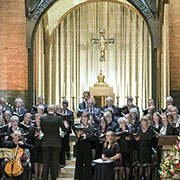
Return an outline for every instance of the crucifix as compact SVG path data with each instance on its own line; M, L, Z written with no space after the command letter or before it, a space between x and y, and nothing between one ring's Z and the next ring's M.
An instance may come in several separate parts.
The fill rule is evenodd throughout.
M97 44L100 43L100 61L103 62L105 61L105 44L114 44L114 39L112 38L105 38L105 31L104 29L100 29L100 38L92 38L91 41L93 44Z

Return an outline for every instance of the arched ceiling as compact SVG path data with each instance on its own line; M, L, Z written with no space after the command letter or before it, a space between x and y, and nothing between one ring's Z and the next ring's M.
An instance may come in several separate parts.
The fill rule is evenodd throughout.
M159 34L158 29L159 29L158 25L160 21L159 22L158 14L159 4L159 0L25 0L26 17L27 23L27 33L26 40L27 38L26 44L27 48L29 48L33 47L33 43L36 31L41 20L44 16L45 15L47 16L49 32L51 34L54 28L59 22L61 18L65 15L71 10L79 6L84 3L101 1L118 2L133 8L139 12L143 16L147 23L152 36L154 47L158 47L159 45ZM163 1L161 4L165 3L168 0L161 0ZM154 7L156 7L155 11ZM154 6L151 5L153 4Z
M60 0L61 1L57 1L47 12L48 16L48 19L49 29L50 35L52 31L56 25L59 21L59 19L63 16L69 11L77 6L83 4L81 3L92 2L96 2L93 0L94 1L86 0L68 0L65 4L64 1ZM126 5L130 6L135 9L127 0L112 0L112 2L120 2L125 4Z

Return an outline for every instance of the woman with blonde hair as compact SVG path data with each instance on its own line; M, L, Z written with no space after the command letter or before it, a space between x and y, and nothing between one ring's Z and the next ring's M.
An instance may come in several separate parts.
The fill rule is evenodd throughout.
M31 123L32 117L31 113L28 112L24 114L24 116L23 121L19 123L19 127L23 129L24 133L29 133L29 131Z
M133 142L134 138L132 134L131 134L127 125L127 121L125 117L121 117L118 119L119 127L120 128L116 129L117 134L118 133L120 133L120 136L117 136L117 143L119 144L121 156L122 156L122 164L120 168L120 180L123 180L123 172L125 172L126 178L126 180L129 180L130 178L130 172L132 168L133 160Z
M106 113L105 111L103 116L104 118L107 122L107 130L113 131L114 132L118 126L117 123L113 122L112 119L112 113L110 111L106 111Z
M76 135L78 140L77 143L77 149L76 160L75 171L75 175L74 179L79 180L92 180L92 173L91 169L92 157L92 150L91 145L92 139L94 132L94 126L93 126L90 124L89 123L90 115L87 113L83 113L81 117L81 119L83 130L81 128L76 130Z
M96 164L95 169L94 180L111 180L113 176L113 170L117 163L120 158L120 151L118 143L115 142L115 136L113 132L111 131L107 131L106 134L106 141L105 141L102 153L102 159L105 163L98 164L98 163ZM106 163L107 162L109 163Z
M141 180L143 176L143 165L146 164L147 164L147 179L150 180L151 172L151 167L150 165L152 160L151 155L152 157L152 151L153 141L154 135L152 130L149 126L149 119L145 116L141 118L141 130L135 138L136 142L137 140L139 144L138 148L139 152L138 151L139 157L139 164L140 162L139 171L139 175Z

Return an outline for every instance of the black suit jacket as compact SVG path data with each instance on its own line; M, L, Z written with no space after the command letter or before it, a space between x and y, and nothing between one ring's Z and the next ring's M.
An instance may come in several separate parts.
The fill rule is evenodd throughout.
M113 104L112 108L114 112L113 111L113 115L119 116L118 115L118 113L117 106L114 106ZM109 107L106 105L99 110L102 110L103 111Z
M3 113L7 110L9 110L13 115L14 110L8 106L4 106L3 109Z
M118 127L118 124L114 122L111 121L107 126L107 130L110 131L108 130L115 132L115 131Z
M79 104L78 109L82 110L86 109L86 104L87 103L83 102ZM77 113L77 117L80 117L82 114L82 112L78 111Z
M114 112L112 114L112 120L115 122L117 122L119 115L119 113L117 109L117 106L114 106L113 104L112 108ZM103 111L109 107L106 105L99 110L102 111ZM103 117L103 114L102 115Z
M20 112L17 112L15 107L14 112L16 112L18 114L23 116L28 110L26 108L22 107L20 108Z
M79 104L78 108L81 109L86 109L87 107L86 108L86 104L87 103L83 102Z
M175 135L175 129L172 125L168 124L167 127L166 131L166 135Z
M89 108L88 110L88 108L83 111L86 113L88 113L91 115L94 120L94 126L95 128L99 126L100 122L100 116L101 118L100 110L99 109L94 107L93 109L92 107L93 111L92 113L89 113Z
M41 118L41 127L42 131L44 134L42 141L42 147L61 147L61 138L59 132L59 128L61 127L63 131L65 131L66 132L67 130L64 125L61 117L57 116L54 114L48 114L42 117Z
M68 123L70 126L74 124L74 115L73 111L72 111L68 109L67 110L67 114L72 116L71 117L71 118L68 122ZM72 133L71 128L72 127L69 127L67 133L67 134L71 134Z
M72 119L71 117L70 122L68 122L70 125L74 123L74 115L73 111L72 111L68 109L67 110L67 114L72 116Z

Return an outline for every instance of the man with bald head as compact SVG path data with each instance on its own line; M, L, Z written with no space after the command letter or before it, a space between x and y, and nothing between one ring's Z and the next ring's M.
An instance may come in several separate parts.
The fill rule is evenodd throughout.
M100 122L100 111L99 109L95 107L95 103L94 99L90 98L91 99L88 99L87 103L87 107L84 111L85 113L89 113L91 117L90 120L91 118L91 123L95 126L93 127L98 127Z
M19 98L16 98L15 101L15 105L14 112L19 115L20 119L21 122L23 119L24 114L28 111L25 107L24 109L23 103L23 99Z
M115 122L118 118L119 114L117 108L118 107L114 105L114 101L112 97L107 97L105 101L106 101L106 105L100 109L102 110L100 111L104 111L109 108L110 109L112 109L112 120L114 121L115 119Z

